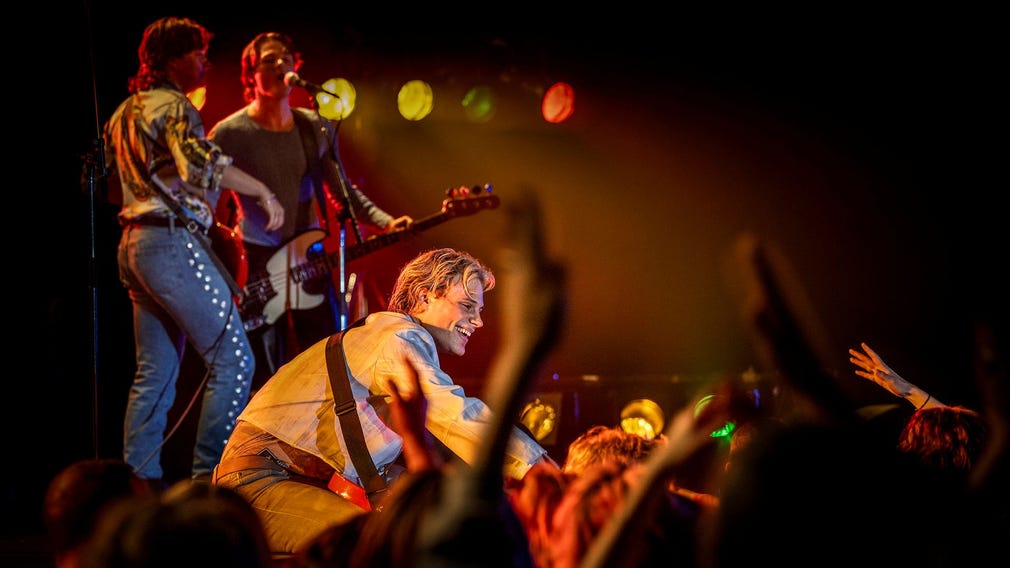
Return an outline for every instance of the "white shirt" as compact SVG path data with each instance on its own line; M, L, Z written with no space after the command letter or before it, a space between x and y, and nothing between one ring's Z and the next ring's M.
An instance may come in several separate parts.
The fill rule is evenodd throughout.
M436 344L426 329L403 313L378 312L368 316L364 325L349 329L344 336L344 351L351 374L351 389L367 446L377 468L381 469L396 459L402 451L402 440L379 416L387 416L386 385L393 381L401 392L411 390L410 369L417 373L428 404L426 428L464 462L473 463L491 418L491 411L483 401L465 394L440 367ZM340 432L339 420L334 411L333 395L326 363L327 338L316 343L280 369L253 397L238 418L276 437L286 443L320 458L351 481L359 481ZM534 439L514 427L505 458L504 475L519 479L547 452ZM231 439L229 445L241 445L243 441Z

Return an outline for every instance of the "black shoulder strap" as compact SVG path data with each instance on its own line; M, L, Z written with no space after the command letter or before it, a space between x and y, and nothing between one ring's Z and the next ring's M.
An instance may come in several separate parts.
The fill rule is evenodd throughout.
M357 415L355 401L351 392L349 378L350 374L343 353L342 342L344 334L347 330L361 325L366 321L362 318L341 331L331 336L326 346L326 361L334 396L334 408L340 423L342 435L355 468L366 492L370 495L386 488L386 479L379 474L366 445L360 422Z
M319 146L313 121L304 114L296 109L292 109L293 117L301 136L303 148L306 155L307 167L312 179L316 202L319 222L320 226L332 235L336 234L338 227L329 227L329 205L325 188L323 184L323 177L322 173L323 161L319 154ZM329 280L325 292L329 299L334 312L333 317L338 329L344 320L343 315L347 312L343 294L338 292L332 285L332 280ZM343 274L342 268L339 274Z
M312 178L314 190L320 216L320 222L325 225L327 217L327 203L322 182L322 166L316 134L311 120L296 109L292 109L294 120L300 132L302 143L306 156L308 170Z

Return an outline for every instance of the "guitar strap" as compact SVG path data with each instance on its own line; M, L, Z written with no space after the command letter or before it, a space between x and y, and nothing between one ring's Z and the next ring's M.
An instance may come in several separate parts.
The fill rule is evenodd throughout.
M327 203L322 182L321 165L318 143L311 120L295 109L292 109L295 122L300 132L302 143L306 156L308 171L312 178L318 208L319 218L323 224L327 218Z
M312 179L317 205L317 212L320 226L332 236L340 227L328 227L328 202L325 189L322 180L322 160L319 155L319 146L314 127L311 120L296 109L292 109L294 120L301 134L303 148L306 154L307 166ZM337 292L331 281L325 291L333 308L333 318L337 329L341 328L344 320L343 315L346 311L343 295Z
M342 342L344 334L347 330L364 324L366 318L361 318L343 330L331 336L326 345L326 360L334 398L334 409L340 422L342 436L355 469L367 494L370 495L386 489L386 479L379 474L366 445L361 425L356 412L356 405L350 387L350 375L343 352Z
M187 231L191 233L202 246L222 277L228 285L235 298L241 298L245 295L242 287L238 285L231 272L215 252L211 241L198 222L187 215L179 204L171 197L161 181L157 176L152 174L151 179L160 192L163 200L173 211L183 224Z

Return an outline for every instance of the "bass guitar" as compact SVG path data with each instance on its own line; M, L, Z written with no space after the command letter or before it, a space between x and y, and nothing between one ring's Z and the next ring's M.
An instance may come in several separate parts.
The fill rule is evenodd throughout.
M326 299L321 287L313 285L326 278L339 268L341 251L312 254L321 248L317 244L328 235L323 229L310 229L292 237L269 257L262 270L249 269L249 282L243 286L244 293L239 305L245 329L250 332L264 325L273 324L286 310L310 309L320 305ZM374 235L360 243L344 247L343 258L345 263L394 244L405 238L438 225L456 217L472 215L482 210L498 208L500 201L496 194L461 194L445 199L439 212L415 221L409 229Z

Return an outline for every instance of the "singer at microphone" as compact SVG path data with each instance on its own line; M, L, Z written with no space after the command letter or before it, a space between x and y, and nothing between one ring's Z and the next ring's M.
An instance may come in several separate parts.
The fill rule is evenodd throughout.
M339 98L337 94L331 92L318 85L304 80L294 71L289 71L284 75L283 80L286 85L290 87L295 87L295 86L303 88L310 92L310 94L314 95L321 92L326 93L332 96Z

